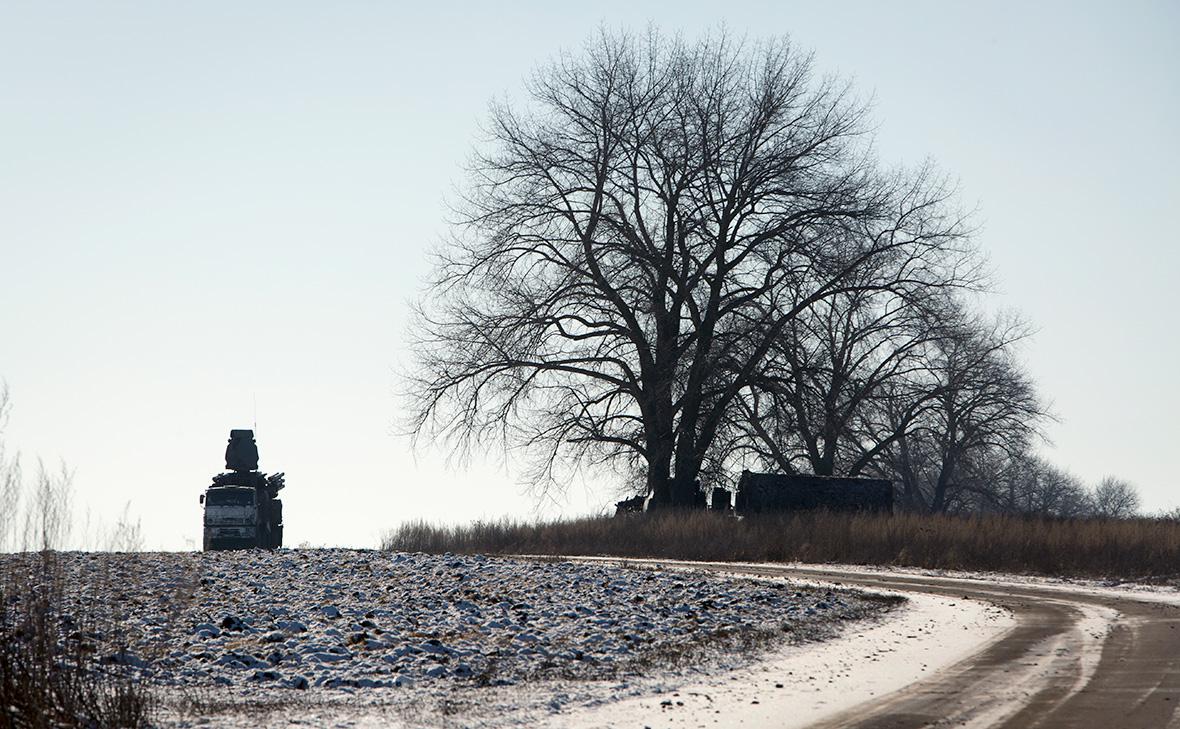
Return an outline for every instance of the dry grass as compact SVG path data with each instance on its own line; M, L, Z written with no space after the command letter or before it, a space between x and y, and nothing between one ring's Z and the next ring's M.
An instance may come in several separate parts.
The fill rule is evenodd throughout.
M104 656L99 644L123 633L125 626L115 603L99 600L91 601L85 615L67 610L71 591L105 596L116 577L109 568L99 578L101 585L68 572L58 551L69 539L73 523L71 475L65 467L57 475L40 466L30 486L23 480L18 457L6 458L0 437L0 728L34 729L68 727L149 727L157 708L156 696L121 665L112 665L110 653ZM110 545L133 547L141 540L137 523L133 526L125 513L109 540ZM5 393L0 382L0 427L5 415Z
M592 555L727 561L841 563L971 570L1175 583L1180 582L1180 524L1172 520L1047 520L995 515L957 516L839 514L822 512L777 516L751 516L739 520L706 512L652 514L627 518L596 517L565 521L529 523L508 520L450 527L411 521L390 532L383 541L383 549L407 551L503 554Z
M66 727L148 727L156 708L155 696L120 667L105 664L98 648L99 639L119 627L111 622L91 615L72 615L63 610L63 590L78 587L69 584L55 552L48 551L7 557L0 575L0 728L15 727L32 729Z

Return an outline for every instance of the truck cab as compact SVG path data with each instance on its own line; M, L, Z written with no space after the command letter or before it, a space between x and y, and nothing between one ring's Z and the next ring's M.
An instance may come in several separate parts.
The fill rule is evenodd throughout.
M204 505L204 550L212 550L259 547L259 505L257 501L257 490L251 487L235 486L210 487L201 499Z

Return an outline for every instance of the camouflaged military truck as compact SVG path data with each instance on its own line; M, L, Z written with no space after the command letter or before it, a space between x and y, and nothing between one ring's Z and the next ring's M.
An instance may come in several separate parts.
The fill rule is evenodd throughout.
M281 547L283 534L282 503L276 496L285 485L283 472L269 475L258 471L258 451L252 430L231 430L225 457L227 471L213 477L212 483L199 499L204 508L203 531L203 547L205 551L256 548L272 549Z

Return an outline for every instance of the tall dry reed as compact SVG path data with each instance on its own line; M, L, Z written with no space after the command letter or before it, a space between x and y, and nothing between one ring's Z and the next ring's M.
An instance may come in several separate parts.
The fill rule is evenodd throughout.
M109 586L116 580L109 569L99 585L69 571L59 550L69 540L73 527L71 474L65 468L54 474L41 466L28 489L17 456L7 457L0 437L0 728L43 729L66 727L143 727L151 724L157 705L155 694L100 651L100 643L124 632L124 621L111 604L98 599L88 606L86 614L69 609L68 594L88 590L99 596L110 594ZM126 513L109 540L112 545L133 546L140 538L137 524L132 526ZM0 427L6 414L6 395L0 382Z
M385 537L382 548L400 551L513 554L582 555L670 558L693 560L840 563L989 571L1163 582L1180 582L1180 523L1170 520L1048 520L995 515L957 516L844 514L823 512L751 516L740 519L704 512L640 515L623 518L601 517L549 522L485 521L463 526L438 526L419 521L401 525Z

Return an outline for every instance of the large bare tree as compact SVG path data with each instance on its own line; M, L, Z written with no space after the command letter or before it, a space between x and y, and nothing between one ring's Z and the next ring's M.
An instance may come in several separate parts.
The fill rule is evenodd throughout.
M836 475L857 476L872 465L891 444L912 426L937 394L929 376L927 352L937 345L942 320L955 308L950 293L980 280L975 269L948 269L944 281L924 280L920 288L902 287L889 291L858 290L826 298L803 312L786 327L741 402L742 410L735 429L740 435L735 449L751 451L760 463L789 473L800 471L829 476Z
M839 80L816 77L810 59L783 40L751 45L716 36L696 43L602 32L578 55L564 55L533 74L524 105L494 104L486 143L474 157L453 238L444 243L414 328L418 355L412 384L414 432L444 438L465 451L496 439L535 457L537 483L560 483L558 464L626 461L641 468L655 504L687 505L739 402L798 316L825 300L859 291L913 291L945 280L964 258L965 230L946 186L928 169L884 172L873 159L863 106Z
M929 380L925 403L915 421L901 428L902 423L890 423L888 430L901 433L888 447L888 468L900 483L904 502L911 508L937 513L963 509L980 491L972 476L980 477L982 464L994 463L996 457L1015 458L1025 454L1047 415L1045 406L1015 356L1013 345L1028 335L1027 327L1017 319L1008 316L990 320L978 315L961 313L940 326L926 365ZM887 404L891 418L905 411L905 398Z

